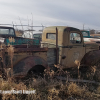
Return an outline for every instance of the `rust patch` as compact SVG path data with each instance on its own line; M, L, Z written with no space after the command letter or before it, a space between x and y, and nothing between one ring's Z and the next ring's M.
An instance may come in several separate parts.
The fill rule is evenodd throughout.
M43 51L47 51L49 49L47 48L16 48L15 47L14 52L27 52L38 51L36 52Z
M28 57L24 59L17 64L13 67L13 74L14 76L18 75L16 76L20 75L22 76L25 75L23 76L27 75L27 72L32 68L37 65L41 65L45 68L47 68L47 62L43 59L39 57L35 56L33 56L35 57L32 56Z
M14 45L15 48L39 48L41 46L37 45L27 45L23 44L25 45L21 44L23 45Z

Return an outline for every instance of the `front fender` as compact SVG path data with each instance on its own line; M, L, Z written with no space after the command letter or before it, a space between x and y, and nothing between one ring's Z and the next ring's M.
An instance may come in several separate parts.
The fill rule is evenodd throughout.
M23 76L27 75L28 71L32 68L37 65L41 65L45 68L49 67L47 66L47 62L42 58L37 56L31 56L26 58L25 58L16 64L13 68L13 76Z
M100 50L93 50L95 51L91 51L85 54L81 62L81 65L89 66L93 66L98 64L99 62L100 64Z

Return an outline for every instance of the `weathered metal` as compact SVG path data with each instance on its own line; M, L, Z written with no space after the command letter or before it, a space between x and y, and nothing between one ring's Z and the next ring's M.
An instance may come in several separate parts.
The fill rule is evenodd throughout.
M59 55L59 65L60 63L63 67L64 68L69 68L77 66L75 63L75 61L81 62L82 59L85 55L87 53L90 51L99 50L99 45L95 43L91 43L93 42L85 44L84 43L83 36L80 30L77 29L72 27L60 26L51 26L53 27L48 27L43 30L42 41L43 44L44 42L44 46L49 48L53 48L54 46L56 49L57 39L55 39L53 38L57 35L55 34L58 33L58 41ZM48 35L51 37L47 37L47 35L48 33L52 35ZM58 30L58 32L56 31ZM57 27L57 30L56 29Z
M20 48L16 47L18 48L14 48L13 63L13 73L14 71L13 76L16 77L20 77L18 76L22 77L26 76L28 72L31 68L35 68L33 67L37 66L37 70L43 70L45 67L47 70L48 66L52 66L50 67L54 66L54 65L56 62L56 49L54 48L49 48L51 49L45 48ZM11 62L10 64L11 59L9 55L8 57L8 53L6 50L5 55L6 53L5 59L6 57L5 62L6 66L9 68L11 68ZM42 66L40 67L38 69L38 66Z
M46 51L49 49L47 48L15 48L14 51L15 53L20 52L35 52Z
M94 50L96 51L91 51L85 54L81 62L81 65L89 66L93 66L98 64L99 62L100 64L100 50Z
M13 68L13 76L21 76L19 75L24 76L26 76L29 70L33 68L38 65L39 67L40 65L43 66L45 68L47 68L47 63L44 59L37 56L32 56L25 58L16 64ZM38 68L38 70L39 70L39 69Z
M31 45L24 44L20 45L13 45L14 48L40 48L40 45ZM8 46L7 45L7 47L8 47Z
M13 45L20 45L24 44L31 45L39 45L40 44L40 40L36 39L28 38L18 37L16 36L14 28L10 27L8 27L0 26L0 35L1 39L0 37L0 42L2 42L6 45L10 45L8 44Z
M56 27L56 66L58 63L58 57L59 59L58 51L59 53L58 48L58 29Z
M63 26L55 26L53 27L48 27L43 30L42 39L42 43L44 47L40 47L40 43L39 45L35 40L30 41L33 43L28 44L26 39L18 38L10 38L9 41L13 46L14 47L12 59L13 63L13 75L16 76L25 76L31 70L38 70L36 71L42 70L45 68L52 68L50 69L54 68L54 64L58 64L59 63L62 67L63 65L63 69L68 68L80 66L80 63L90 66L90 65L94 65L96 63L100 60L99 58L100 53L99 49L99 45L91 43L92 44L84 44L83 36L80 30L76 28ZM5 49L5 55L3 58L6 63L6 67L10 68L11 66L11 62L9 65L9 63L11 60L10 56L8 55L8 51L6 50L9 46L8 45ZM75 63L77 60L78 64ZM28 39L28 40L32 40L30 39ZM18 41L16 40L18 39ZM20 41L21 40L23 41ZM38 44L35 44L36 43ZM95 60L97 61L94 61Z

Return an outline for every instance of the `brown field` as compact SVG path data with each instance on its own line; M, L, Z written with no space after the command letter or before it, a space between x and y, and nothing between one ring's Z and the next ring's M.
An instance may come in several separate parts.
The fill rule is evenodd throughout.
M1 86L0 84L0 90L4 91L11 90L16 90L14 91L23 90L28 90L28 91L32 90L36 90L36 93L34 94L20 94L22 93L16 94L17 93L13 94L0 94L0 100L100 100L100 86L98 85L87 83L88 84L84 83L79 83L64 81L58 80L53 77L55 73L52 71L53 72L45 71L44 76L44 78L40 77L36 78L30 78L26 80L19 80L19 82L14 80L15 79L7 78L9 79L5 81L1 79L0 82Z

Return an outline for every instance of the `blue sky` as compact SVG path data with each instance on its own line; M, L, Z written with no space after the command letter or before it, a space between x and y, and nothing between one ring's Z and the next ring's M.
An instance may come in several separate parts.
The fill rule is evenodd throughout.
M22 23L24 25L32 25L32 18L33 20L33 25L38 25L38 26L42 25L47 26L55 26L55 25L59 26L63 25L66 26L70 26L75 27L81 29L83 28L83 23L85 29L91 29L100 30L100 11L99 13L100 5L100 0L15 0L0 0L0 24L20 24Z

